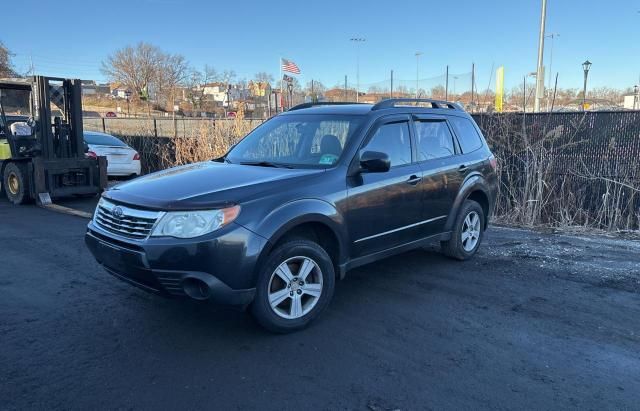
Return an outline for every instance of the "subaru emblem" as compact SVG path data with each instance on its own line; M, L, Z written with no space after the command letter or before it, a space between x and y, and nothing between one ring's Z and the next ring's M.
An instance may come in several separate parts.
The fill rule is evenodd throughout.
M113 216L119 219L123 217L124 215L123 209L121 207L117 206L113 208L111 212Z

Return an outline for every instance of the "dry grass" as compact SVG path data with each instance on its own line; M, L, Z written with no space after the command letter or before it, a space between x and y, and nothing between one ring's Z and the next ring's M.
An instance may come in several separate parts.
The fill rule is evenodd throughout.
M580 139L585 126L580 120L567 125L557 125L549 129L539 123L518 125L506 117L494 117L490 123L484 125L486 136L498 160L499 193L495 211L496 220L504 224L529 227L554 227L569 231L598 230L609 232L632 232L640 230L640 185L633 170L620 167L617 161L594 162L585 160L583 147L592 143ZM613 154L601 151L600 156L615 158Z

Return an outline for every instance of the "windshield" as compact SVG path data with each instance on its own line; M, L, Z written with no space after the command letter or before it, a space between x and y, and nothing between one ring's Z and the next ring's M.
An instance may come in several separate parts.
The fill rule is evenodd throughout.
M94 133L84 132L84 139L87 144L107 146L122 147L126 147L125 143L113 136L105 134Z
M31 92L30 90L10 89L0 89L0 96L5 115L9 116L13 115L30 116L30 98Z
M361 116L317 115L284 115L273 118L250 133L233 148L225 158L229 161L235 163L259 163L266 164L270 163L283 166L308 168L312 167L326 168L334 165L338 160L346 143L361 123Z

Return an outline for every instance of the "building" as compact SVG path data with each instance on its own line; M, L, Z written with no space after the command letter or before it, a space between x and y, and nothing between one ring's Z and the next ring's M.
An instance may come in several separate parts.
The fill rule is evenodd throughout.
M640 99L637 93L634 95L628 95L624 96L624 103L623 107L626 109L633 110L640 110Z

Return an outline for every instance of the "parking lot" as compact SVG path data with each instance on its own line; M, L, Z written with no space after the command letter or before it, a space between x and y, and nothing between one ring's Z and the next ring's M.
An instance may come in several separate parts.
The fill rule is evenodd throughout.
M477 257L464 263L447 260L433 249L412 252L354 270L338 285L333 302L322 318L305 331L288 335L273 335L263 331L247 314L225 308L165 299L142 292L109 276L95 262L82 243L86 220L30 206L14 207L0 199L0 347L0 400L2 409L155 409L327 409L390 410L483 408L580 409L634 409L640 401L640 241L574 237L495 227L491 228ZM95 199L64 203L80 209L91 210Z

